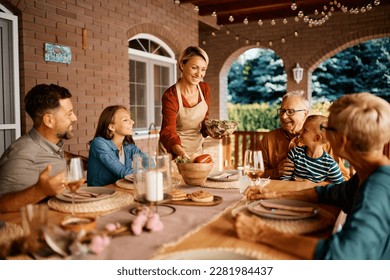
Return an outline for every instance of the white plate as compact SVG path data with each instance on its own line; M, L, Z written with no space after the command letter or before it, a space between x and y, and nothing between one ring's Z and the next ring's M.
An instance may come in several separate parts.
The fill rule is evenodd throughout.
M231 248L207 248L203 249L196 249L192 250L180 251L173 253L162 255L155 258L161 260L255 260L256 258L246 254L242 254L237 252Z
M279 204L283 206L300 207L312 207L314 212L306 212L296 213L295 215L291 215L279 214L277 209L273 210L269 210L263 207L261 212L255 209L261 206L261 200L251 202L247 205L247 209L251 212L261 217L284 220L293 220L310 218L318 214L319 210L317 206L313 204L303 201L296 200L280 199L271 199L265 201L270 202L275 204Z
M227 182L238 181L238 174L236 170L224 170L226 171L211 172L208 177L209 180L221 182Z
M75 202L79 203L82 202L90 202L108 198L115 194L115 189L104 187L80 187L80 191L81 190L97 194L107 194L107 195L95 197L85 198L75 198ZM63 191L68 193L67 194L67 195L60 194L55 197L58 199L67 202L72 202L72 200L71 193L67 190Z

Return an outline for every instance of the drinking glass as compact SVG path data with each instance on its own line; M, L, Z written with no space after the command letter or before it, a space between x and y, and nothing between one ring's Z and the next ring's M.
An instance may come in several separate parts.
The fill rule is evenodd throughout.
M264 175L265 172L263 158L261 150L246 150L244 156L244 173L252 180L251 185L251 186L255 186L256 184L256 180L260 178Z
M72 193L72 215L76 214L75 213L75 194L80 187L84 182L85 181L84 177L84 173L82 159L77 157L78 158L71 158L69 162L67 164L65 180L65 185L68 190Z

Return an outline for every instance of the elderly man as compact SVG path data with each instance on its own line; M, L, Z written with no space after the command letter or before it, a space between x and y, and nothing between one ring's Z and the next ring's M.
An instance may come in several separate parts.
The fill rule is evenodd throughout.
M369 93L348 94L341 97L331 105L328 124L319 126L324 130L336 153L346 158L357 171L349 181L338 184L330 184L293 192L261 192L258 188L252 187L248 188L245 193L249 200L274 198L283 199L296 199L312 202L324 203L338 206L348 215L342 229L326 239L321 239L300 235L281 232L269 227L263 220L256 217L239 214L236 219L236 230L240 238L263 243L305 259L361 259L390 260L390 213L388 209L390 193L389 183L390 177L390 159L383 152L383 146L390 141L390 105L387 101Z
M62 149L64 139L70 139L73 135L73 124L77 119L73 111L73 106L71 100L71 94L66 88L55 85L40 84L31 89L27 94L25 98L25 108L27 112L33 120L33 127L29 132L18 139L4 152L0 159L0 212L17 211L20 207L30 203L36 203L49 196L53 196L60 193L64 190L63 180L65 175L65 166L64 153Z
M262 150L263 154L265 169L265 177L269 177L273 179L278 179L282 176L291 176L294 169L294 164L286 158L290 147L296 144L294 142L302 128L309 111L309 101L298 92L289 92L283 96L281 106L278 112L281 124L282 127L269 132L263 138L260 143L260 149ZM324 146L324 150L332 156L339 165L344 178L349 180L349 174L345 167L342 159L334 155L329 143Z

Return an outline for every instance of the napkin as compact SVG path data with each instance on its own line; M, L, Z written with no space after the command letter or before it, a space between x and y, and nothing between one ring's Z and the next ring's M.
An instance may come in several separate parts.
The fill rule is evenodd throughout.
M74 198L75 197L77 199L86 199L95 198L99 197L99 198L103 196L107 196L110 194L104 193L95 193L87 191L82 190L78 190L75 194ZM65 191L62 195L66 197L72 198L72 193L68 191Z
M284 210L296 212L305 213L312 213L316 210L315 209L314 207L306 206L294 206L277 203L268 201L260 201L260 205L264 207L265 208L269 208L275 210Z

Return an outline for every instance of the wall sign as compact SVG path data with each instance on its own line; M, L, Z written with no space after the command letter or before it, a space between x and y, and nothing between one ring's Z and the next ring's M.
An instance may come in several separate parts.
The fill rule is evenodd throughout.
M47 61L63 63L69 64L71 61L71 51L70 47L58 45L57 44L45 43L45 61Z

